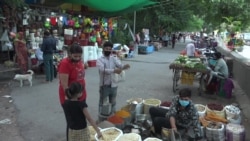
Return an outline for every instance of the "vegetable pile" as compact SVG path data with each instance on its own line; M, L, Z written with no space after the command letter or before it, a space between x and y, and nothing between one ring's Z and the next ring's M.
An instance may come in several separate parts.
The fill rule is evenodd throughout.
M200 58L188 58L187 56L181 55L179 57L175 59L175 61L170 65L170 69L171 67L184 68L182 67L186 68L190 68L202 70L206 70L206 66L202 63Z

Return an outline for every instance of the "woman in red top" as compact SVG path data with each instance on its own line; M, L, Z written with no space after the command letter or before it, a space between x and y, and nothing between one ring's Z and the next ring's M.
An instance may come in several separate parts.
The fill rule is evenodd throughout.
M69 53L67 58L64 58L60 63L58 69L60 83L59 86L59 95L61 106L64 102L66 97L65 92L65 91L69 86L72 82L77 82L81 83L85 88L85 73L84 64L81 59L82 58L82 54L83 52L81 46L77 44L73 44L69 49ZM81 101L87 100L86 99L86 91L84 88L83 95L78 99Z
M21 71L23 74L27 72L28 68L28 50L26 46L26 43L24 39L24 35L23 32L19 32L17 37L14 42L17 59L17 62L21 70Z

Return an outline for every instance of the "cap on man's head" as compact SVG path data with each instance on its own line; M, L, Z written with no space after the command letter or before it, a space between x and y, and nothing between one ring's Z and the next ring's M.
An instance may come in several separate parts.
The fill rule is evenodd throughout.
M108 47L114 48L113 47L113 43L109 41L107 41L103 44L103 48Z

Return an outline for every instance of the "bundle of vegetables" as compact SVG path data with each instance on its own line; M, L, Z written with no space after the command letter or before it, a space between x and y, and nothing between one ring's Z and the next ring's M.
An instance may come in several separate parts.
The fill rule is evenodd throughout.
M228 123L228 121L224 118L214 113L207 113L206 117L205 115L205 120L216 122Z

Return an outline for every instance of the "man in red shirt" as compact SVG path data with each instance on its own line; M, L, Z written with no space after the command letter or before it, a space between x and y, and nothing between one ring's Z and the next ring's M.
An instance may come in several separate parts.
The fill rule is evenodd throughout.
M82 57L82 49L79 45L75 44L71 46L69 50L69 56L61 61L58 68L60 84L59 85L59 91L60 103L63 104L65 100L66 96L65 95L65 91L72 82L78 82L82 84L84 89L83 94L79 99L81 101L86 100L85 78L85 73L84 64L81 59Z
M83 87L84 88L82 96L77 100L85 102L86 101L86 97L85 78L85 73L84 64L81 59L82 58L82 54L83 52L81 46L77 44L73 44L70 48L68 53L68 57L63 59L60 63L58 67L59 79L59 96L62 107L66 99L65 90L69 87L71 83L75 82L79 82ZM67 137L67 141L68 141L68 137L69 125L67 125L66 132Z

